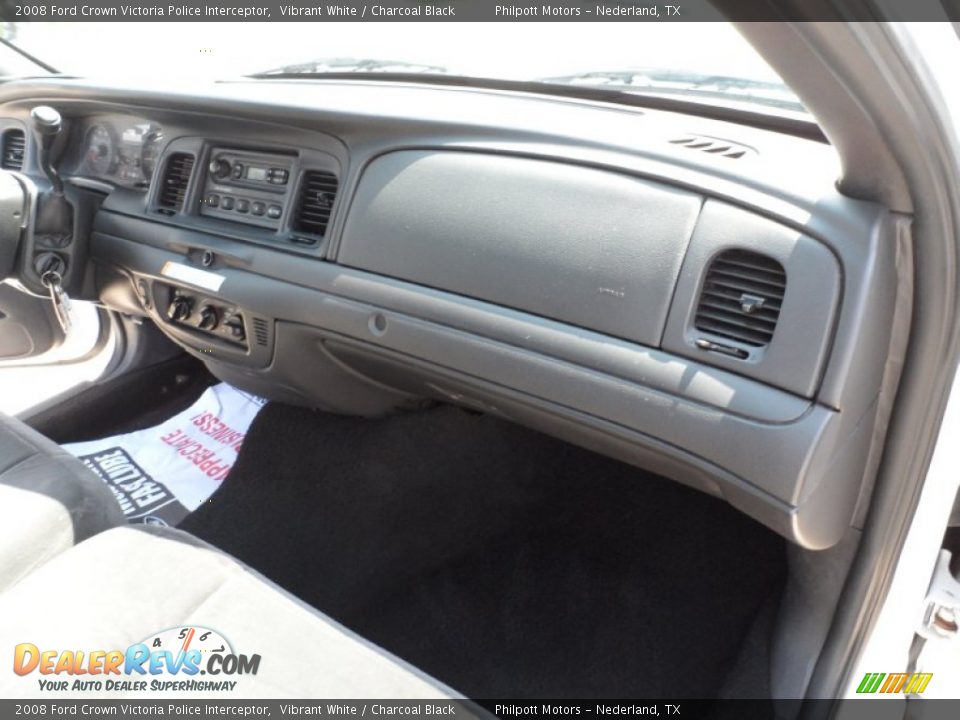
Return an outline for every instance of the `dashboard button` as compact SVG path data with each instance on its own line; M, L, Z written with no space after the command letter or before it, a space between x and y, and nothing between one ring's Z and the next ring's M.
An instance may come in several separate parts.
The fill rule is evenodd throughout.
M235 315L224 321L224 327L231 337L238 341L245 341L245 329L242 317L239 315Z
M236 211L240 213L246 213L249 211L250 205L249 201L245 199L238 199L236 202Z
M233 197L229 196L223 196L221 202L220 207L225 210L233 210L235 202Z
M274 168L269 171L268 177L268 181L273 184L286 184L288 180L289 174L286 169Z
M260 216L264 215L266 208L264 203L256 201L251 204L251 210L252 214L256 216Z
M269 206L267 210L267 217L272 219L276 219L280 218L282 213L282 209L280 205L273 204Z
M241 179L243 175L244 170L244 166L240 163L234 163L232 170L232 179Z
M214 208L219 206L220 200L220 196L214 193L212 193L207 196L206 201L207 205Z

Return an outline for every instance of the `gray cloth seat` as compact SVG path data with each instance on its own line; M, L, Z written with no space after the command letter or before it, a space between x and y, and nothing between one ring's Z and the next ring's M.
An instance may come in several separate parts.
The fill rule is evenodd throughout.
M10 587L32 571L75 544L104 530L124 523L123 515L109 488L81 462L49 440L14 418L0 414L0 590Z
M237 681L229 691L214 693L222 698L330 698L453 699L457 694L301 602L229 556L183 532L169 528L132 525L103 532L56 557L0 595L0 618L17 618L15 623L0 623L0 647L11 648L26 641L43 650L124 650L145 641L149 647L179 651L188 634L194 639L194 648L204 654L200 667L226 644L234 655L260 656L256 674L158 676L165 681ZM43 675L36 669L25 674L0 673L0 696L56 698L70 693L40 690L40 679L66 679L68 688L76 676ZM105 683L102 690L84 693L84 698L210 696L215 694L192 686L169 686L147 693L130 688L108 690ZM78 677L151 682L154 676L120 675Z

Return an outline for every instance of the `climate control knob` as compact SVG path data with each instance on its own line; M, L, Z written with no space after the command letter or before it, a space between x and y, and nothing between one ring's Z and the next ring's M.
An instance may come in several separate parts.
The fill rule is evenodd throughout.
M192 312L193 306L192 300L188 297L177 295L171 301L167 309L167 317L173 321L182 322L189 318Z
M216 308L210 305L204 305L200 310L200 315L198 327L204 330L211 330L215 329L219 322L219 317Z

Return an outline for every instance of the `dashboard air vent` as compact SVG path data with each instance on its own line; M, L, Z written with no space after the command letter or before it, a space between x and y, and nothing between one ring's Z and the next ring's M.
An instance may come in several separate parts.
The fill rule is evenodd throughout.
M163 208L179 211L183 208L185 198L194 163L194 156L187 153L173 153L167 161L159 193L158 204Z
M338 188L338 181L334 174L324 171L307 171L304 175L301 185L297 206L293 221L294 230L321 236L325 234Z
M739 159L754 151L747 147L716 138L693 135L686 135L670 140L671 144L678 145L690 149L730 159Z
M18 129L11 129L4 132L2 136L2 155L0 155L0 167L5 170L19 171L23 168L25 148L25 137L24 132Z
M695 316L695 327L699 330L753 347L766 346L772 338L779 317L786 286L786 274L782 265L772 258L754 252L736 249L723 252L714 259L708 270Z

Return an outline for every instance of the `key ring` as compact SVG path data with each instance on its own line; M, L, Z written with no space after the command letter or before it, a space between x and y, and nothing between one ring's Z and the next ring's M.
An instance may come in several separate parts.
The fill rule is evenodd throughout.
M53 286L60 286L62 283L62 276L57 272L53 270L47 270L41 277L41 282L43 286L49 290L51 290Z
M70 303L69 298L64 291L62 287L62 277L58 272L51 270L43 273L41 277L41 283L47 288L53 308L55 316L65 335L69 334L72 324L70 316Z

